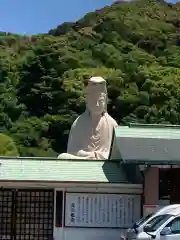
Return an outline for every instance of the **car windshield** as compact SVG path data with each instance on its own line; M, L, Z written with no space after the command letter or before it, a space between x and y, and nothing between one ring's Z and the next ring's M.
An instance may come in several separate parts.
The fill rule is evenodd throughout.
M148 214L147 216L145 216L136 222L135 223L133 226L133 227L137 227L136 228L140 226L140 225L148 220L153 214L154 213L152 213Z
M149 221L145 227L148 226L150 227L151 231L152 232L156 231L161 225L165 223L168 219L172 217L172 215L168 214L163 214L165 215L160 215L155 217Z

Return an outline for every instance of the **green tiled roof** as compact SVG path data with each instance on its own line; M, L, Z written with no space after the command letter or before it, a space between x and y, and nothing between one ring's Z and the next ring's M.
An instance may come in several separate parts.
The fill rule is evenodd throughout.
M116 183L127 182L126 176L121 169L120 164L116 162L106 161L95 161L91 160L89 161L85 160L81 161L73 160L74 161L51 159L40 159L30 158L26 159L20 158L0 158L0 181L36 181L42 181L65 182L87 182L112 183Z
M176 164L180 163L180 126L173 126L167 125L169 126L157 125L136 125L132 126L121 126L115 129L114 140L112 150L111 159L117 159L122 160L125 162L136 162L141 163L139 162L153 163Z
M128 138L126 137L133 138L141 138L145 139L149 138L162 139L166 139L170 140L171 139L180 140L180 126L178 127L161 127L161 124L159 128L157 125L156 125L152 127L152 125L149 126L148 128L148 125L145 127L136 126L132 127L124 126L116 128L115 131L115 136L118 138Z

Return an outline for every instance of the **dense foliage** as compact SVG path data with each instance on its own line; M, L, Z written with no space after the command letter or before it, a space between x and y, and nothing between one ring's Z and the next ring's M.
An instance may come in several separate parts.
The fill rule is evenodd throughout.
M21 156L56 156L58 152L65 151L69 129L74 119L84 111L84 103L83 86L84 80L93 75L100 75L106 78L108 83L109 103L109 112L119 123L124 124L130 122L153 123L163 123L180 124L180 15L180 6L166 3L162 1L142 0L129 3L118 2L109 7L88 14L78 22L72 23L65 23L52 30L48 34L36 35L30 37L4 33L0 33L0 126L1 132L11 137L15 142Z
M16 156L18 157L19 155L16 145L12 138L4 134L1 134L0 132L0 156Z

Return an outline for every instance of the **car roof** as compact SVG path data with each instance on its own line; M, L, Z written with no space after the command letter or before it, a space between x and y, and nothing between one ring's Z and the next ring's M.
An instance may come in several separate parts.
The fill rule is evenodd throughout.
M180 208L180 204L172 204L174 205L169 205L161 208L158 210L157 211L155 214L156 215L160 215L164 213L168 213L170 211L177 210L175 209Z
M174 216L179 215L180 215L180 207L178 207L174 209L170 209L169 211L165 212L165 214L169 214Z

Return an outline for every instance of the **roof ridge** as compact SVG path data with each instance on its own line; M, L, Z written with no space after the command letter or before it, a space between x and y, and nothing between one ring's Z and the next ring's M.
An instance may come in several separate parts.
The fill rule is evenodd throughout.
M37 161L50 161L67 162L108 162L106 161L112 162L116 162L116 163L119 161L115 160L101 160L85 159L74 159L76 160L70 159L60 159L53 157L21 157L17 156L19 157L11 156L0 156L0 160L21 160L28 161L32 160Z
M134 127L138 128L136 127L145 128L179 128L180 130L180 125L163 124L142 124L134 123L130 123L128 126L132 128Z

